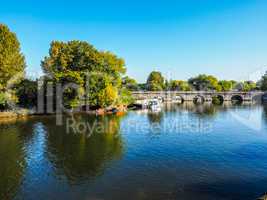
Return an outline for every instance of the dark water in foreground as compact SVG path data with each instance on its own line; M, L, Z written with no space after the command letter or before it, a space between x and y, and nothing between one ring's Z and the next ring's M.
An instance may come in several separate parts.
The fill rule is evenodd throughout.
M226 106L215 107L207 105L197 107L190 104L180 106L168 106L160 113L130 112L124 116L119 117L115 116L99 117L84 115L79 115L64 117L62 126L55 126L55 116L30 118L26 121L12 122L5 122L0 125L0 199L69 199L100 200L121 199L136 200L140 199L219 200L223 199L252 200L267 191L267 107L259 105L249 106L230 107Z

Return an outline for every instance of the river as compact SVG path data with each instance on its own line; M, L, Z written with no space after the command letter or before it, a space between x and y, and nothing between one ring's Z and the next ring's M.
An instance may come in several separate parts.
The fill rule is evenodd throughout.
M262 105L249 105L233 106L229 105L215 106L208 104L196 106L192 104L174 105L166 104L160 112L138 111L131 111L123 116L97 116L81 114L61 116L61 124L57 124L56 116L42 116L16 121L0 122L0 199L20 199L39 200L63 199L106 200L120 199L135 200L144 199L215 200L253 200L267 192L267 107Z

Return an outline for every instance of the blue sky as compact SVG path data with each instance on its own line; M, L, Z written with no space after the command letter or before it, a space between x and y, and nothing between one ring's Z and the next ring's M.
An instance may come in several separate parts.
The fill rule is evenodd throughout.
M257 79L262 72L267 69L267 0L164 0L106 1L83 1L79 0L73 1L52 1L48 0L43 2L14 0L1 2L0 13L0 22L8 25L17 35L21 43L22 50L26 57L28 74L41 71L40 60L48 53L49 45L52 40L61 40L65 41L76 39L88 41L97 48L103 50L109 50L124 58L128 69L127 74L141 82L145 81L148 74L153 70L162 71L167 78L178 79L187 79L201 73L211 74L217 76L221 79Z

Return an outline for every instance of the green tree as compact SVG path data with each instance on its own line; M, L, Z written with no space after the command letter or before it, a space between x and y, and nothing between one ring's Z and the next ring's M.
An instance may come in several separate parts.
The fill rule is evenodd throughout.
M7 88L8 81L16 75L20 73L24 73L25 68L26 66L25 59L20 49L20 44L17 38L15 33L11 32L7 26L3 24L0 24L0 94L1 98L0 103L2 107L6 105L7 99L10 98L5 95ZM16 98L13 95L12 98Z
M5 93L1 92L0 93L0 110L2 111L6 109L7 105L7 101Z
M251 81L244 81L243 84L243 91L250 91L255 90L257 86L255 82Z
M267 91L267 71L262 77L260 81L260 86L261 90L266 91Z
M175 91L190 91L190 87L188 83L188 82L180 80L171 80L169 84L169 86L170 90Z
M233 88L233 82L232 81L222 80L217 83L220 85L222 91L231 91Z
M111 52L105 51L99 51L94 47L88 43L83 41L72 41L66 42L52 41L49 52L49 56L45 57L41 65L46 76L49 76L57 83L65 84L70 83L74 83L78 85L80 89L76 90L76 94L71 91L64 95L64 101L71 107L78 107L77 96L85 95L87 96L89 105L103 107L111 105L119 99L119 92L122 87L122 80L121 76L126 72L125 63L123 59L119 58ZM86 95L87 83L90 89Z
M144 90L148 89L147 86L147 84L145 83L138 83L138 90Z
M201 74L196 77L190 78L188 81L188 82L194 89L199 91L203 90L205 91L210 90L214 90L221 91L221 87L218 83L218 81L216 77L209 75Z
M148 77L147 82L147 86L148 90L153 91L159 91L164 90L165 86L165 80L161 73L156 71L152 71Z
M133 91L138 90L138 84L135 79L128 77L130 76L126 76L122 78L122 85L129 90Z
M16 94L18 98L18 102L19 106L27 108L31 108L37 105L37 93L38 93L37 81L34 81L29 79L25 79L15 86Z
M130 91L126 88L122 88L119 93L119 97L121 98L118 98L118 104L121 105L125 105L129 104L134 103L134 98L132 96Z
M230 80L230 81L232 84L232 88L233 88L238 84L237 81L233 80Z
M235 85L235 89L239 91L246 91L244 92L255 90L257 88L257 84L255 82L251 81L243 81L245 82L240 82Z

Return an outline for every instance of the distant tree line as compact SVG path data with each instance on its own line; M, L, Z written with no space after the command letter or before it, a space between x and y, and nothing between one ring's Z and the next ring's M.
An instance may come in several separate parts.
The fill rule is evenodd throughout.
M68 88L64 90L62 98L64 106L69 108L73 108L81 106L81 95L90 107L99 108L103 108L111 106L126 105L132 102L131 91L141 90L156 91L168 90L177 91L189 91L193 90L216 91L229 91L234 90L243 91L262 90L267 91L267 74L264 75L261 80L256 83L252 81L239 82L232 80L219 80L214 76L202 74L185 81L181 80L167 80L160 72L156 71L151 72L148 77L146 83L139 83L131 77L125 76L126 68L124 60L116 55L108 51L100 51L87 42L75 40L66 42L58 41L52 41L50 47L48 55L43 58L41 62L41 66L44 73L43 77L33 80L26 78L25 71L26 65L25 58L21 51L19 42L15 33L11 32L6 25L0 23L0 110L5 110L10 109L8 103L10 100L20 107L31 108L36 107L37 101L37 95L40 90L46 91L48 87L53 88L55 93L57 84L66 85L73 82L77 88ZM40 79L42 84L37 84Z
M130 90L138 90L157 91L161 91L165 90L172 91L215 91L219 92L236 91L251 91L260 90L267 91L267 73L262 77L260 81L256 82L250 81L251 80L239 82L234 80L219 80L215 77L211 75L200 74L200 75L191 78L186 81L182 80L168 80L163 76L161 72L153 71L149 75L145 84L139 84L134 80L128 77L126 81L127 88Z

